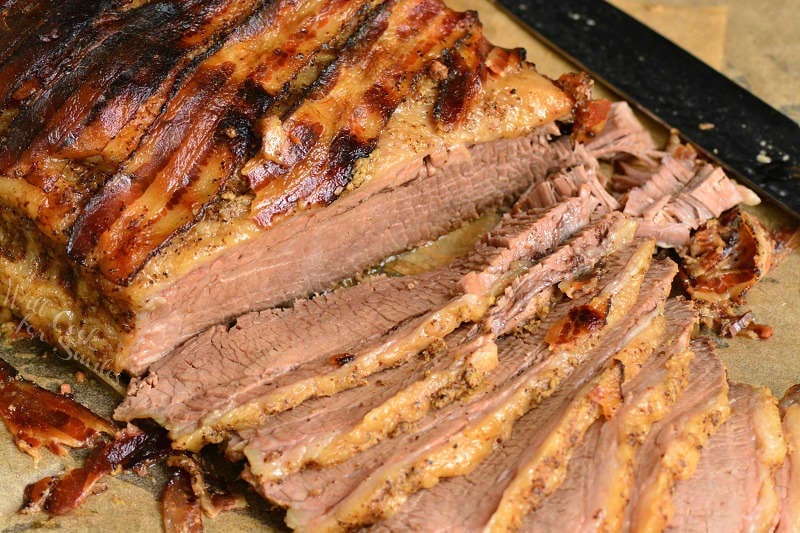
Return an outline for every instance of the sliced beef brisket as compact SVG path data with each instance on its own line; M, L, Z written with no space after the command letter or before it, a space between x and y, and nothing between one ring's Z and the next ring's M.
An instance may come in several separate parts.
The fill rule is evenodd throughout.
M655 263L648 273L637 302L626 318L611 329L603 343L589 353L577 372L564 381L555 394L530 411L514 425L510 438L503 443L501 448L487 457L477 468L466 476L443 480L432 489L412 495L393 517L377 525L375 529L383 531L475 531L483 529L499 511L494 525L511 524L513 517L525 514L519 507L533 506L557 487L573 448L592 421L616 409L615 398L621 402L620 390L624 366L633 368L652 353L664 333L663 321L659 316L675 271L666 264ZM441 501L459 501L462 505L442 505Z
M665 417L673 408L675 402L687 385L690 365L694 355L689 348L690 337L697 322L697 314L687 302L672 298L667 303L664 313L668 323L668 331L665 341L655 355L642 366L634 371L635 378L623 384L623 405L617 414L600 428L599 449L603 453L595 455L592 467L586 475L586 486L591 488L587 493L585 513L580 529L587 531L620 531L624 520L625 507L633 489L637 464L637 454L653 425Z
M586 150L593 158L613 162L618 171L612 176L611 189L627 192L623 198L624 212L642 219L638 235L655 238L661 247L678 247L688 243L690 232L708 220L744 201L750 203L759 201L751 192L729 179L721 169L699 160L694 149L674 141L665 153L657 150L650 135L637 120L626 103L614 103L607 124L597 137L586 144Z
M359 387L346 390L329 397L314 399L266 419L262 426L253 430L239 429L237 445L228 447L229 456L245 449L250 460L258 462L262 479L280 479L307 466L324 467L339 463L393 435L399 434L432 411L441 408L466 395L483 381L484 376L497 366L497 346L490 340L470 335L470 329L465 328L446 337L445 344L430 349L400 366L370 375Z
M255 384L275 377L307 360L310 353L322 357L340 354L366 340L378 338L405 322L449 301L460 277L456 272L442 270L406 278L375 278L349 288L343 288L306 300L299 300L290 308L270 310L241 316L230 326L217 326L195 337L151 368L148 376L132 380L126 399L116 410L115 415L118 419L152 418L170 429L194 422L193 417L179 413L195 399L202 401L205 408L222 408L238 394L242 394Z
M312 401L283 414L266 420L262 428L254 432L238 432L244 442L253 441L259 444L247 446L249 459L259 464L262 479L269 479L271 470L276 479L307 464L323 466L342 461L395 432L401 424L413 424L433 410L447 405L481 383L483 376L497 364L496 333L480 334L480 330L474 329L461 337L445 339L450 352L441 358L444 364L433 368L427 367L424 373L415 369L410 371L404 366L374 375L365 387L338 394L329 400ZM404 381L401 387L394 387L396 376L407 376L416 372L418 382ZM522 311L519 321L524 323L526 312Z
M160 296L164 304L140 317L142 327L137 343L130 351L137 356L128 365L136 374L164 355L164 350L186 339L205 327L252 310L270 307L313 292L330 288L335 282L362 271L391 255L444 234L462 221L476 218L485 211L510 202L533 182L544 178L555 164L547 132L523 138L505 140L453 151L435 165L431 162L371 181L351 194L346 195L327 208L299 214L239 245L235 255L224 255L195 270ZM270 262L263 262L264 250L270 250ZM219 302L224 302L225 315L221 316Z
M728 417L730 410L728 402L728 385L724 365L716 354L710 339L703 338L692 341L691 348L695 355L690 367L689 384L680 396L669 414L654 425L638 453L635 480L626 511L625 530L638 531L662 531L670 521L675 512L671 496L675 483L679 480L688 478L694 473L701 451L707 440Z
M117 410L116 417L126 419L147 416L149 412L169 429L178 446L196 448L206 440L219 440L222 431L255 426L269 413L288 409L314 396L325 396L352 387L371 374L399 364L451 333L461 322L478 320L486 311L493 295L523 271L518 267L541 257L587 223L595 203L588 194L582 193L546 210L519 211L502 219L467 257L442 270L406 279L380 280L339 290L309 302L299 301L296 308L269 314L249 314L238 321L243 327L230 329L216 328L190 341L164 362L156 366L145 380L135 382L126 402ZM190 380L194 388L176 396L173 382ZM269 347L266 355L257 348L246 348L253 342ZM375 321L377 326L365 336L362 328ZM331 356L339 354L343 364L331 365ZM198 353L209 363L198 366ZM303 338L309 334L318 339L315 343ZM231 394L230 383L236 383L236 391Z
M557 523L562 531L617 531L621 529L626 502L633 485L637 451L653 424L665 416L685 385L692 354L688 349L690 335L696 321L694 311L684 302L670 300L665 311L669 326L665 340L654 356L638 366L631 369L635 377L623 384L623 402L621 408L607 421L598 421L587 432L586 439L570 464L562 486L522 520L522 529L548 532Z
M719 531L769 531L776 525L779 508L778 497L773 476L785 457L785 445L781 431L780 418L775 400L768 391L734 383L730 388L731 415L704 447L694 475L677 483L673 497L675 514L668 530L684 532L706 532L710 526Z
M449 406L419 421L412 432L380 443L350 460L330 468L305 470L276 482L258 481L260 463L257 456L250 463L250 473L258 488L267 498L290 508L286 520L293 528L314 529L335 523L353 526L370 522L389 512L408 494L430 485L440 478L466 473L490 452L495 438L504 438L518 418L534 404L550 394L558 381L580 363L588 349L598 343L600 338L621 316L608 314L610 321L600 329L576 327L569 330L569 341L554 345L553 352L545 340L554 328L561 333L564 321L577 310L586 309L593 303L606 302L608 309L618 308L622 313L633 305L652 253L652 245L639 243L615 255L601 278L600 291L560 306L549 315L537 330L536 341L530 346L511 336L499 346L499 366L487 377L489 386L469 401Z
M576 273L582 274L593 268L602 257L613 252L632 239L637 227L635 222L619 213L612 212L605 215L578 233L563 245L532 266L524 273L512 281L499 297L496 304L490 309L485 320L485 327L499 335L505 334L524 323L524 319L550 298L547 288L572 278Z

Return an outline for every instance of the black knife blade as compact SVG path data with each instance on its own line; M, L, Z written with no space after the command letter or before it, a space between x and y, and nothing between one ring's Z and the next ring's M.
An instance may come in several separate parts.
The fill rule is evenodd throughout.
M662 123L678 130L682 136L740 180L762 193L768 195L796 215L800 217L800 126L743 88L659 34L605 1L593 0L498 0L499 4L530 27L533 32L642 111Z

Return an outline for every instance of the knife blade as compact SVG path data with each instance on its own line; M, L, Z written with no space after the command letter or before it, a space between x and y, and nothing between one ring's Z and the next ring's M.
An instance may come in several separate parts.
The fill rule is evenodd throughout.
M524 23L540 38L643 112L666 126L677 129L683 138L697 147L709 158L720 164L732 175L761 193L768 195L796 216L800 217L800 126L751 93L667 39L605 1L565 0L496 0L500 5Z

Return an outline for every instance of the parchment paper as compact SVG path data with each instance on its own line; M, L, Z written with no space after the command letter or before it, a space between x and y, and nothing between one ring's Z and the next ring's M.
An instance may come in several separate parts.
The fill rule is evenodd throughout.
M655 5L627 0L614 0L617 4L672 38L713 66L720 68L763 98L796 119L800 116L797 93L799 75L789 59L799 57L796 13L788 2L747 2L743 0L685 3L670 1ZM87 504L70 516L49 519L43 515L24 516L15 513L22 501L23 488L29 483L78 464L85 452L61 459L44 450L37 464L15 447L9 434L0 423L0 530L19 531L41 527L72 531L161 531L159 496L165 476L160 468L151 469L152 477L144 479L129 474L107 479L108 491L89 499ZM796 252L777 270L773 272L750 293L749 303L758 320L775 326L775 335L767 341L739 339L721 341L720 353L728 366L731 379L770 386L777 395L800 378L800 254ZM31 341L0 349L1 354L27 377L52 390L57 390L62 383L70 383L77 399L100 414L109 416L120 397L104 384L89 376L85 383L78 383L75 376L76 366L46 352L47 348ZM502 46L527 48L529 57L546 75L555 76L572 68L569 64L535 39L487 0L447 0L450 5L459 9L478 9L490 40ZM230 531L283 529L280 512L270 511L266 503L253 496L249 510L230 512L205 522L206 531ZM398 262L393 266L398 270L414 268L413 262L423 255L430 261L442 260L442 247L429 247L419 255ZM786 224L790 221L774 208L763 206L755 211L774 225ZM458 241L467 242L477 233L467 228L449 240L449 246ZM663 137L664 132L653 130L656 136Z

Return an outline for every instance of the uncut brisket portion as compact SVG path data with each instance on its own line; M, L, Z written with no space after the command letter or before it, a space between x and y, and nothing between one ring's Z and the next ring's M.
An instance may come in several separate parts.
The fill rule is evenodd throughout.
M0 37L0 181L3 207L0 219L0 289L18 288L10 303L45 339L102 370L141 372L171 349L206 328L251 311L268 308L325 289L393 254L440 236L466 220L513 200L540 174L546 177L554 160L547 146L556 120L569 120L573 99L536 71L519 50L505 50L488 44L474 12L456 13L439 0L312 0L308 1L190 0L183 2L43 2L0 12L0 26L15 29Z
M519 468L523 466L526 455L548 438L579 390L596 375L600 368L629 345L636 345L638 340L651 336L658 340L661 334L654 320L658 315L668 293L674 270L655 263L651 268L643 285L638 300L625 319L609 331L605 341L591 352L573 376L567 379L554 394L524 416L515 424L510 438L474 470L466 476L443 480L433 488L413 494L392 518L376 525L375 529L381 531L429 530L434 531L475 531L485 527L496 510L506 488L514 479ZM564 460L548 462L557 470ZM461 505L442 505L443 501L463 503ZM569 455L569 446L558 451ZM538 497L545 496L537 492ZM581 433L579 428L572 428Z

